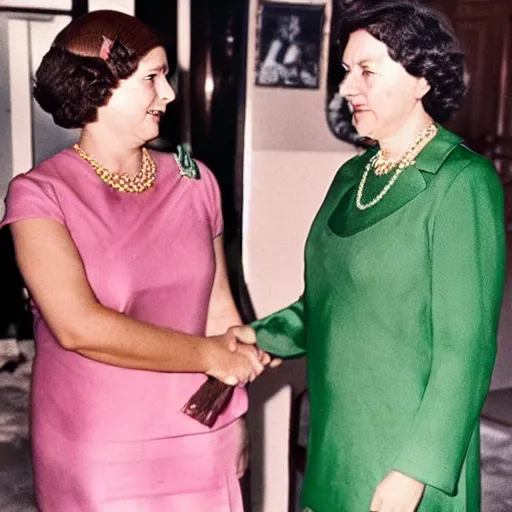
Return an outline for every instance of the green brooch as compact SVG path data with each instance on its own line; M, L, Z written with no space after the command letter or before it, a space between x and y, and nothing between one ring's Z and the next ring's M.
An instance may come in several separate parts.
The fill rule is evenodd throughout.
M192 157L190 148L188 144L181 144L177 146L177 154L172 154L174 156L182 176L193 179L200 179L200 171L198 165Z

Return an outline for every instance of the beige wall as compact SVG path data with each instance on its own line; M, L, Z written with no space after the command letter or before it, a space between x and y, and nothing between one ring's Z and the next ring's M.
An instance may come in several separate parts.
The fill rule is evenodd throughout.
M330 11L330 3L326 8L320 87L317 91L285 88L270 88L254 86L256 58L256 36L258 13L258 0L251 0L248 45L247 107L246 112L244 159L244 192L243 259L245 276L257 315L261 317L293 302L302 292L303 250L305 238L312 220L336 171L342 163L354 154L354 149L338 140L330 133L325 116L326 98L326 65ZM305 361L287 362L282 368L262 378L251 387L252 467L251 478L253 512L286 512L288 508L288 445L290 406L293 395L305 387ZM324 4L318 0L304 4Z
M321 202L334 173L342 162L352 154L341 147L339 152L287 151L252 151L250 187L246 184L249 200L245 203L246 215L244 226L244 265L246 281L258 317L268 314L296 300L302 291L303 255L304 241L313 217ZM252 490L253 512L284 512L288 510L288 436L291 401L296 394L305 388L305 367L304 360L288 362L270 376L264 376L251 386L251 423L253 438Z

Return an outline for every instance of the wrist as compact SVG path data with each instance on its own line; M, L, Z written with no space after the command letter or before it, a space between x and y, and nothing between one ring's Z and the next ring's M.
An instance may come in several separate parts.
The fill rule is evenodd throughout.
M203 338L200 347L200 371L210 376L218 366L219 352L221 348L221 344L217 343L214 337L209 337L207 338Z

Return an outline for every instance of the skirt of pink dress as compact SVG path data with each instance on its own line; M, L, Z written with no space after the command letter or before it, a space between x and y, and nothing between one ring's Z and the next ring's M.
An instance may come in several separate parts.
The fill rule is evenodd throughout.
M43 512L243 512L243 507L239 483L236 476L236 458L238 446L237 425L233 423L221 429L210 433L146 441L90 444L62 438L60 443L55 443L56 437L53 432L53 444L41 443L34 450L35 482L44 483L36 488L39 509ZM43 449L51 450L51 454L39 452ZM51 461L47 468L44 461Z

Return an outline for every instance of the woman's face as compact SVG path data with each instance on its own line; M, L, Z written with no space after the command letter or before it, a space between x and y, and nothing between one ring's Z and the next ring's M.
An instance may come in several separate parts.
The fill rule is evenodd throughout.
M401 64L391 59L386 45L364 30L358 30L350 35L348 42L343 55L343 63L347 73L339 88L340 94L348 100L353 110L353 123L360 136L381 140L392 136L420 109L424 112L421 99L429 89L428 83L424 79L414 77L408 73Z
M113 135L135 144L142 144L158 136L160 119L168 104L175 99L175 94L167 80L168 66L165 50L161 47L156 47L141 59L135 72L128 78L121 81L118 87L113 92L111 97L106 105L98 110L98 122L112 131Z

